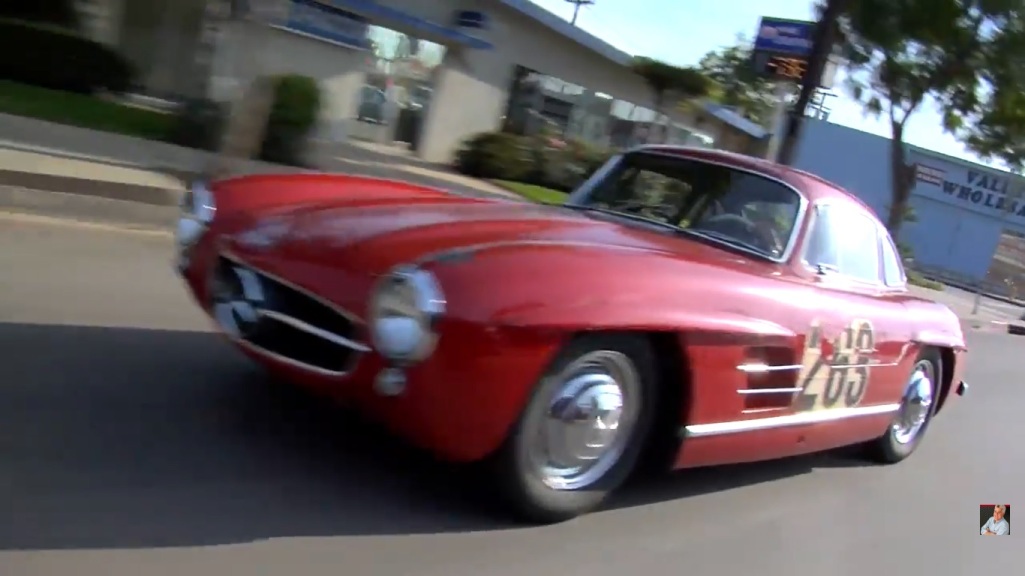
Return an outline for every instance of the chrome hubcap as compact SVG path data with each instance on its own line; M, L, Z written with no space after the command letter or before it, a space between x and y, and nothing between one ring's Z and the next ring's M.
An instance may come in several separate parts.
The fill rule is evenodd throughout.
M896 441L901 444L907 444L911 442L919 435L929 416L934 399L934 377L932 364L928 362L919 362L912 371L912 375L906 387L899 412L893 426L893 434Z
M581 357L556 376L560 384L549 401L545 415L531 448L531 460L543 482L552 489L575 490L589 486L606 474L618 461L628 443L635 424L640 403L640 379L631 361L622 353L600 350Z

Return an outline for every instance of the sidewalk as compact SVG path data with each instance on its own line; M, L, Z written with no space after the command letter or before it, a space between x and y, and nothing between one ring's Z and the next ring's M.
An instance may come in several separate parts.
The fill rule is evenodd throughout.
M910 285L909 289L912 294L931 300L944 305L951 309L961 321L963 330L976 330L1008 332L1012 326L1020 323L1021 310L1011 306L1003 305L992 305L984 300L974 315L973 312L973 301L969 298L965 298L964 293L949 291L940 291Z
M144 188L170 190L181 189L182 181L206 166L211 156L208 152L15 116L0 114L0 186L11 186L69 193L93 194L99 181L118 191L104 196L124 200L146 201L154 195ZM316 148L314 154L321 170L403 180L449 190L457 194L511 198L519 198L494 185L457 174L447 167L427 163L398 148L376 144L354 142ZM295 172L304 170L254 161L243 164L242 173Z

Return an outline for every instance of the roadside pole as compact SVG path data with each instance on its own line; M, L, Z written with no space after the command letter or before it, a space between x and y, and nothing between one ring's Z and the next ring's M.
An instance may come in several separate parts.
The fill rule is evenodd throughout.
M766 159L779 162L787 127L786 119L791 113L790 96L796 86L804 83L807 79L809 59L812 54L816 22L787 19L762 16L752 49L751 64L756 75L774 84L775 110L768 129L770 133L766 151Z
M788 116L789 108L789 99L788 97L790 92L788 82L778 80L774 82L774 93L775 107L771 123L772 133L767 147L766 158L771 161L778 161L785 129L785 121Z

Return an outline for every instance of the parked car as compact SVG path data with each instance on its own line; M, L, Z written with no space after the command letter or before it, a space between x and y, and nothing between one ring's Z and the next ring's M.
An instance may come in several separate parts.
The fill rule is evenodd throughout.
M779 458L857 444L874 460L890 464L908 458L952 395L963 395L966 347L959 321L948 308L909 294L897 249L883 225L865 204L822 178L765 161L708 149L649 145L615 156L559 206L466 197L404 183L342 175L309 174L248 176L192 186L178 226L178 268L197 303L238 349L285 381L346 400L422 448L451 461L487 461L496 490L519 518L551 523L593 510L645 460L677 469Z
M373 86L365 85L361 90L360 94L361 98L358 109L357 120L366 122L380 124L385 122L384 107L387 102L387 94L382 90Z

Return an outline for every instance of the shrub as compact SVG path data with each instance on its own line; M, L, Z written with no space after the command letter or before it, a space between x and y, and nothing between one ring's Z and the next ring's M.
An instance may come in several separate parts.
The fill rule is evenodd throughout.
M214 150L218 147L225 125L226 113L222 105L208 99L193 99L185 103L177 110L167 142L181 146L205 150Z
M111 49L101 44L60 28L12 20L0 19L0 78L25 84L64 91L88 94L103 91L120 94L128 90L132 84L134 73L128 61Z
M939 291L944 290L945 286L941 283L927 278L917 271L910 269L906 269L907 282L911 285Z
M502 132L489 132L475 135L464 141L456 152L454 166L458 172L477 178L521 182L565 192L572 190L599 168L609 157L608 153L580 142L566 141L547 135L523 136Z
M284 75L275 78L275 94L259 157L265 161L302 167L305 148L309 136L317 124L321 106L321 91L315 79L299 75Z
M529 150L523 138L515 135L498 132L489 132L475 135L465 140L456 153L454 162L456 170L469 176L484 179L499 179L521 181L529 175L534 164L529 156Z

